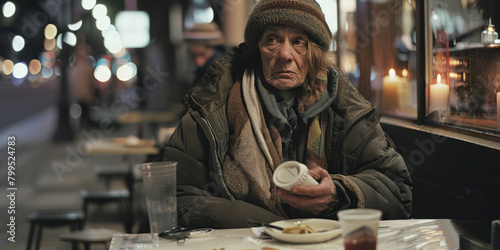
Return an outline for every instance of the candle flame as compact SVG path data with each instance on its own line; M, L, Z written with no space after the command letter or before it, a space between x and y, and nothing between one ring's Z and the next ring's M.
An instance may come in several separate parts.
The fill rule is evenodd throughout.
M408 70L407 69L403 69L402 71L402 75L403 77L407 77L408 75Z
M437 84L440 84L441 82L441 76L439 73L437 76Z
M396 74L394 69L391 68L389 71L389 76L391 77L395 77Z

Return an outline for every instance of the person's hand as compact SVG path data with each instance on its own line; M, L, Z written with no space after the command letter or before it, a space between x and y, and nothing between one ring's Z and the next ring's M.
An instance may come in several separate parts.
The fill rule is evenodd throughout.
M295 208L315 214L319 213L328 207L328 206L333 200L335 194L336 196L336 188L329 174L326 170L319 167L308 170L310 175L320 183L315 186L310 186L296 185L289 191L279 188L277 189L277 193L280 199Z

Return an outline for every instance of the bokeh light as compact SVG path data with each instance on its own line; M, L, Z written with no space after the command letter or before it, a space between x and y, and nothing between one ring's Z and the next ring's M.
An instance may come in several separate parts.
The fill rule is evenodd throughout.
M12 40L12 46L13 50L17 52L21 51L24 47L25 46L25 42L24 38L18 35L16 35Z
M76 35L72 32L66 32L64 36L64 42L71 46L75 46L77 42L77 39Z
M81 116L82 112L82 110L81 106L77 103L72 103L70 106L70 111L69 111L72 118L77 119Z
M55 62L53 69L54 67L54 74L57 76L61 76L62 69L62 65L63 65L61 60L57 60L56 63Z
M128 81L137 75L137 68L135 64L131 62L128 62L118 67L116 74L117 78L122 81Z
M11 60L8 59L4 60L4 61L2 65L2 69L5 75L10 75L12 72L14 67L14 63Z
M117 53L121 51L123 47L119 33L115 30L116 31L109 31L104 38L104 45L106 49L112 53Z
M2 11L3 15L7 18L11 17L15 14L16 10L16 8L15 4L9 1L3 5Z
M194 18L194 22L197 23L209 23L213 21L214 17L214 12L212 8L210 7L201 9L199 8L194 10L193 16Z
M113 52L113 56L116 58L120 58L123 57L127 55L127 51L123 46L118 52L114 53Z
M84 21L80 20L77 22L72 24L68 24L68 28L73 31L76 31L81 28L81 27L83 23L83 22Z
M82 0L81 2L83 9L87 10L91 10L96 4L96 0Z
M28 73L28 68L25 62L19 62L14 65L12 73L13 77L18 78L16 79L21 79L26 77Z
M45 67L52 67L54 65L55 61L55 57L54 53L50 52L42 52L41 56L40 54L40 58L41 64Z
M101 18L107 15L107 7L105 5L101 4L98 4L93 8L92 13L93 16L96 20Z
M104 16L96 20L96 25L97 29L101 30L102 31L106 29L110 26L111 22L110 18L108 16Z
M52 77L53 73L53 71L52 67L43 67L41 71L41 73L42 77L47 79L51 77Z
M49 24L45 27L44 34L46 39L52 39L56 37L57 33L57 27L53 24Z
M101 33L104 39L105 38L108 36L114 35L116 33L119 37L119 33L117 31L115 26L111 24L107 27L107 28L101 31Z
M36 59L32 59L29 64L29 72L34 75L39 73L41 70L41 65L40 61Z
M56 39L56 46L60 49L62 50L63 46L63 43L62 34L59 34Z
M96 67L94 72L94 76L98 81L102 82L106 82L110 80L111 76L111 71L108 67L103 65L100 65Z
M48 51L49 51L53 50L56 45L56 39L45 39L44 42L44 49Z

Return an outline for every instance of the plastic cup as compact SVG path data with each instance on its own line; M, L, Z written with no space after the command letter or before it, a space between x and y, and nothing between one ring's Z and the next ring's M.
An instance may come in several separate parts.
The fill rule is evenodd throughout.
M380 220L382 213L380 210L372 209L346 209L338 212L338 217L341 224L343 241L345 250L375 250L377 245L378 224Z
M294 185L304 185L309 186L314 185L318 185L317 181L309 175L309 169L303 164L299 162L295 161L287 161L278 166L275 170L273 177L273 182L279 187L286 190L290 191Z
M151 235L153 242L157 242L161 239L157 235L165 230L169 230L178 225L177 224L177 210L176 187L176 174L177 162L169 161L164 162L158 162L144 163L140 165L143 178L143 184L147 207L150 226Z

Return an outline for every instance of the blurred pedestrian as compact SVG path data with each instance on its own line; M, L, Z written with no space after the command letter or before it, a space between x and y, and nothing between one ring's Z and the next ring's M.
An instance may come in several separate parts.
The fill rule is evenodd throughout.
M188 45L189 61L194 65L193 79L189 87L191 87L199 82L199 81L207 69L220 57L227 51L223 45L224 41L223 35L217 24L212 22L213 23L198 23L184 33L184 39Z
M87 127L92 127L94 122L91 118L90 110L96 101L96 88L94 84L93 66L89 60L89 56L91 53L91 48L85 41L85 37L81 34L78 38L78 42L74 48L71 58L71 66L69 70L69 77L72 87L72 95L81 109L80 122L80 127L84 129Z

